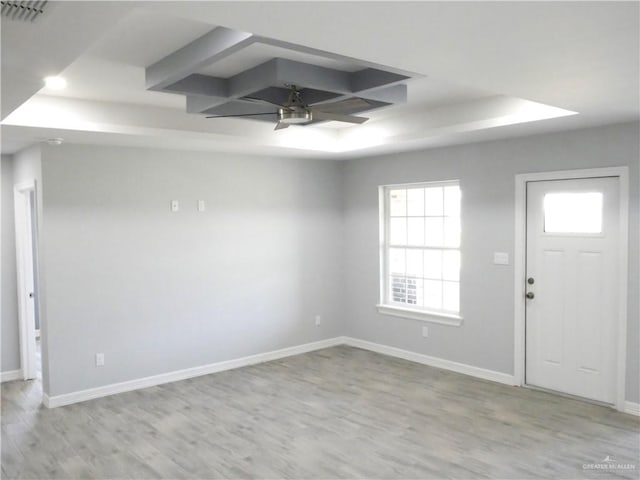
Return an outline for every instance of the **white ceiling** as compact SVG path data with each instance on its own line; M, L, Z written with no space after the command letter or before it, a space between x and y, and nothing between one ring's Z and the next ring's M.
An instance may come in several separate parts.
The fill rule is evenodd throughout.
M68 142L127 145L333 158L350 157L636 120L640 118L639 79L640 11L638 2L145 2L78 2L50 2L52 9L33 25L2 19L2 152L9 153L44 138L61 137ZM241 119L208 119L185 113L185 97L145 90L145 68L219 25L395 68L424 74L426 78L409 81L409 103L368 112L372 120L358 127L334 122L273 132L271 124ZM202 72L226 76L282 53L274 47L256 45L234 58ZM69 81L68 88L58 93L40 89L43 76L60 73Z

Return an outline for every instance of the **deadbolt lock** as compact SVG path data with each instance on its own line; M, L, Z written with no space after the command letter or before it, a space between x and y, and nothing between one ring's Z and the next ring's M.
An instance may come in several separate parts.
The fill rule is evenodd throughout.
M527 280L527 282L529 285L533 285L535 282L534 278L533 277L529 277Z

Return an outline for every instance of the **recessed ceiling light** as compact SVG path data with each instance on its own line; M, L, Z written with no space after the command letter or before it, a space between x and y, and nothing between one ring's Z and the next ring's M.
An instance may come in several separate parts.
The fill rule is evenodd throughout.
M49 76L44 79L45 84L46 88L53 90L62 90L67 86L67 82L64 78L56 76Z
M64 140L63 138L50 138L45 141L50 145L54 146L58 146L62 144Z

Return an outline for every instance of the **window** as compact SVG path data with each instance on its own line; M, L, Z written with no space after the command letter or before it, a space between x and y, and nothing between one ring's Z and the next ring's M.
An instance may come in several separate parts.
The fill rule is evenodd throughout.
M381 187L381 300L378 310L383 313L459 325L460 299L460 189L458 181L390 186Z
M544 197L544 232L549 233L602 233L602 209L603 195L599 192L569 192L567 193L547 193Z

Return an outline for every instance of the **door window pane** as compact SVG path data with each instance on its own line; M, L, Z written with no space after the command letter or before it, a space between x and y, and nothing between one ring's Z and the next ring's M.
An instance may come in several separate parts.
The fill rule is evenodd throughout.
M544 198L544 231L548 233L602 233L602 209L603 195L599 192L567 192L565 193L547 193Z

